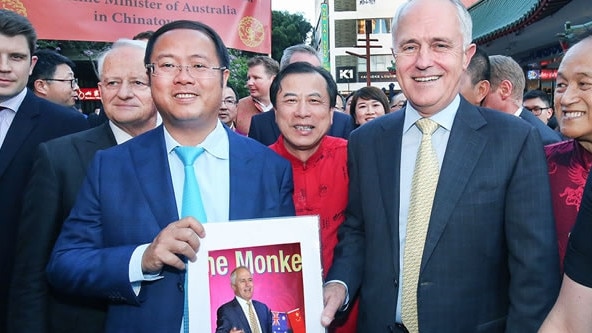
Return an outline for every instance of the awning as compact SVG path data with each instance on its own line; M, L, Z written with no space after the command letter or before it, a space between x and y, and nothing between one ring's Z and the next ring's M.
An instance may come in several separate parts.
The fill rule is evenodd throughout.
M479 44L483 44L519 30L554 13L572 0L483 0L468 8L473 21L473 41Z

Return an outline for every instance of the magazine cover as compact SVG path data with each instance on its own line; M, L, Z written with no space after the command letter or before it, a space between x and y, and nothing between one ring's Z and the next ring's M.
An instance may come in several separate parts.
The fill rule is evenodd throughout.
M238 329L248 329L248 320L240 308L235 295L251 298L262 326L271 321L273 332L290 333L320 333L326 331L320 324L320 315L323 309L322 290L322 271L320 257L319 223L317 216L294 217L237 221L205 224L206 236L201 242L197 261L188 265L188 288L190 316L190 332L199 333L216 332L218 312L236 317L232 326ZM231 273L237 268L243 271L249 279L246 285L240 285L236 276L234 287L231 282ZM262 309L266 307L271 310L271 318L267 318Z

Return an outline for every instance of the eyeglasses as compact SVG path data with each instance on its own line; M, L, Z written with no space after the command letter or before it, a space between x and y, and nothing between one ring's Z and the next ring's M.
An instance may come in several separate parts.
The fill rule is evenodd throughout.
M196 79L203 78L208 78L215 77L215 73L218 71L223 71L227 69L226 67L210 67L202 64L184 65L174 64L168 63L156 64L152 63L150 64L145 64L146 68L151 71L152 75L156 76L167 77L171 78L176 76L184 69L186 69L190 76Z
M537 106L532 108L524 107L527 110L533 113L534 115L539 116L543 110L549 109L552 107L544 107L542 108Z
M237 101L236 100L231 98L227 98L227 99L222 100L222 104L223 104L227 106L231 106L231 105L233 106L237 104Z
M47 78L41 80L50 81L68 82L69 82L72 89L76 89L75 88L78 84L78 80L77 78L71 79L54 79Z

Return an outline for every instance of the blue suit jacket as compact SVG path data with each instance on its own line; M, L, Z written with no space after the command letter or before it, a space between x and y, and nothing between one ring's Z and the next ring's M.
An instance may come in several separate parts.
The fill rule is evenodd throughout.
M248 320L236 298L233 299L233 300L220 306L217 311L217 324L216 333L228 333L231 329L235 327L244 331L244 333L252 333ZM255 300L251 300L258 318L262 331L261 333L272 333L272 317L270 309L264 304Z
M520 114L520 118L524 120L533 126L538 131L542 141L544 145L546 145L562 141L564 140L560 133L555 131L546 125L531 112L523 108Z
M138 245L152 242L155 236L170 223L179 220L168 163L162 126L122 144L96 154L71 214L64 224L48 266L48 278L55 287L69 292L109 298L113 304L109 307L106 325L106 332L179 332L183 310L183 298L184 272L171 267L164 267L161 280L142 283L141 293L137 297L133 292L128 275L129 261L134 250ZM295 215L292 199L293 184L290 164L272 151L250 139L227 130L230 147L230 207L229 216L230 220ZM204 305L210 301L203 299Z
M556 239L546 161L539 136L534 128L513 116L473 106L462 98L451 130L438 182L424 249L417 291L419 326L422 333L473 333L536 332L556 299L560 282ZM400 268L399 228L400 172L401 148L405 109L377 118L351 133L348 149L348 164L350 176L349 197L345 220L339 229L334 261L326 280L340 279L346 283L352 296L358 291L360 296L358 323L358 332L390 332L394 329Z
M280 135L280 130L276 123L275 114L275 109L256 115L252 117L248 136L268 146L276 142ZM333 122L327 135L348 139L351 131L354 129L354 123L350 115L340 112L334 111L333 116Z

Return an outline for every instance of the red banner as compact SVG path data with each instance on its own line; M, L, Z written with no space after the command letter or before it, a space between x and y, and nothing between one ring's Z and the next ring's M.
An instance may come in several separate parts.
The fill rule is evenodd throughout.
M200 21L214 28L222 38L227 47L260 53L271 54L271 0L90 0L12 0L0 2L0 8L12 10L28 18L33 24L40 39L61 40L95 41L112 42L120 38L130 38L142 31L154 30L171 21L183 19Z

